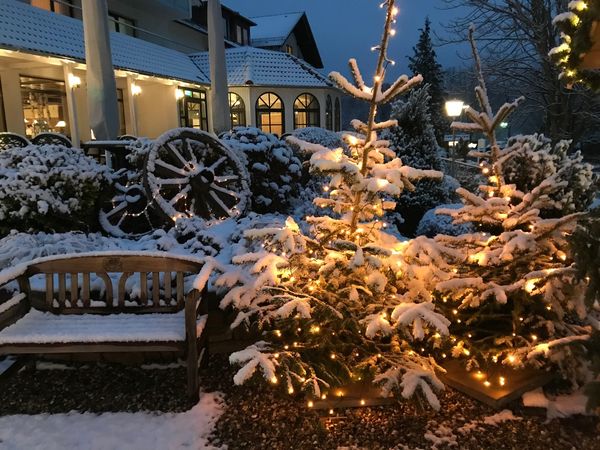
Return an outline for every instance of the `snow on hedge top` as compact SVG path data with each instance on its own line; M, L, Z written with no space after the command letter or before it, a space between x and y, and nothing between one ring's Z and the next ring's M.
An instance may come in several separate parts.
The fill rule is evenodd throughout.
M72 58L84 62L85 56L82 21L34 7L16 0L0 0L0 47ZM184 53L116 32L110 32L111 48L114 68L131 70L144 74L155 75L199 83L210 83L209 78Z
M292 55L286 53L250 47L226 48L226 64L229 86L239 86L256 85L283 86L330 87L331 83L313 67ZM208 51L189 55L204 73L210 73Z

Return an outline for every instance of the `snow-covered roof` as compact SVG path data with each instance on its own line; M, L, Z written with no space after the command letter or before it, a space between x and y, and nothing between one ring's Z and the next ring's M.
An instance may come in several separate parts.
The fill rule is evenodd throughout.
M303 12L290 13L255 17L250 18L257 24L252 29L252 45L259 46L273 46L282 45L304 14Z
M264 86L317 87L331 87L331 83L313 67L307 63L293 56L286 53L250 47L226 48L226 61L228 76L228 84L235 86L255 85ZM201 52L190 56L203 72L210 73L209 58L208 52Z
M85 53L82 21L34 7L16 0L0 0L0 48L20 50L39 54L66 57L85 62ZM184 53L116 32L110 33L113 62L114 68L134 71L138 73L182 80L197 83L210 84L209 78Z

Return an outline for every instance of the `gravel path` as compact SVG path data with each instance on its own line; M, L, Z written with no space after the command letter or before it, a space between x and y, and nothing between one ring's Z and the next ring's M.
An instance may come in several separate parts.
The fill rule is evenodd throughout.
M237 388L231 381L233 372L223 356L212 356L209 366L203 373L201 385L205 391L220 391L226 394L227 411L218 422L212 441L213 445L227 445L229 449L420 449L438 448L471 449L525 449L529 450L600 449L600 422L598 418L586 417L546 421L545 417L529 416L517 404L509 405L515 418L503 421L493 420L507 415L493 417L498 412L449 389L441 397L442 408L440 412L424 409L409 401L390 406L341 410L332 418L319 416L327 412L308 410L304 400L279 394L261 383ZM27 414L67 412L73 410L98 412L151 410L158 411L183 411L191 407L185 399L185 371L183 367L153 370L104 364L89 364L73 370L23 370L0 383L0 415L23 413Z

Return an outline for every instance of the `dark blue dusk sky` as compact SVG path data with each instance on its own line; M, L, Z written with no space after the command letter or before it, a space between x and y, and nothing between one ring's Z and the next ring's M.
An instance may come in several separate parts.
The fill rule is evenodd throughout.
M376 57L369 49L379 43L384 19L384 11L378 7L380 0L222 0L222 3L248 17L289 12L306 11L325 66L324 73L334 70L347 74L347 60L352 57L356 58L366 77L374 68ZM396 3L400 9L397 26L397 35L391 39L389 56L396 61L395 75L407 72L407 56L412 54L412 47L416 44L419 34L419 29L423 26L426 16L430 16L433 30L441 34L445 32L442 25L457 12L442 10L443 4L442 0L400 0ZM437 47L438 60L445 68L460 65L461 61L455 56L458 48L454 46Z

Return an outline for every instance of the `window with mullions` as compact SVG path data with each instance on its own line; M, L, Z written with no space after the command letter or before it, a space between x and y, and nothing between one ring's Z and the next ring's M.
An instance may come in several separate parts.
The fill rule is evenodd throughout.
M246 126L246 120L245 105L242 97L235 93L231 92L229 94L230 113L231 127L242 126Z
M66 16L73 17L73 13L72 0L31 0L31 5L36 7L57 13Z
M330 95L327 95L326 100L326 128L333 131L333 109L331 97Z
M256 106L257 127L266 132L276 134L281 137L285 130L284 122L284 105L280 97L273 93L264 93L257 99Z
M64 81L33 77L21 76L20 81L21 94L23 113L25 124L26 134L29 139L42 132L52 132L65 133L69 131L68 122L68 116L65 83Z
M181 88L178 95L179 99L179 108L180 126L183 127L197 128L208 132L208 115L206 91L186 88Z
M304 93L297 97L294 103L294 128L316 127L320 127L320 108L318 100L312 94Z
M135 29L133 28L135 25L135 21L131 19L123 17L115 13L109 12L109 30L135 37Z

